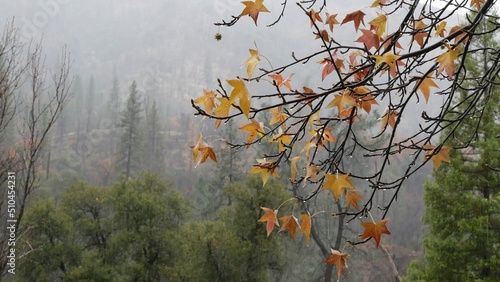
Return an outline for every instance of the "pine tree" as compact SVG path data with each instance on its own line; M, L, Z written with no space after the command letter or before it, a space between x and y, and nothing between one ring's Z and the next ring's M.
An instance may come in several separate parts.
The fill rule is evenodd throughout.
M123 130L118 150L117 160L119 169L121 169L124 177L127 179L139 172L142 164L141 160L142 158L140 150L141 150L143 140L143 136L141 128L142 108L137 88L136 82L134 80L129 89L130 93L126 103L125 109L121 112L121 121L120 125Z
M409 272L410 281L496 281L500 275L500 237L498 233L500 229L500 196L499 192L500 182L500 89L495 86L487 86L486 95L480 96L467 90L481 85L484 81L485 71L491 61L492 50L499 50L500 42L494 40L493 35L486 35L471 43L480 51L475 53L474 57L465 61L468 78L463 80L456 105L455 115L467 115L467 120L455 133L451 133L452 123L445 131L449 144L457 149L450 152L450 165L444 166L434 173L434 181L425 184L425 197L426 211L424 220L430 228L428 237L424 240L425 254L425 263L413 262ZM473 99L481 99L481 108L474 108L470 106ZM450 116L450 120L456 117Z

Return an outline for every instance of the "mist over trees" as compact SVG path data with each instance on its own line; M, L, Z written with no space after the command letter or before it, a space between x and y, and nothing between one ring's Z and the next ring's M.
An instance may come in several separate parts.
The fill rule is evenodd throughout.
M368 1L337 3L333 1L146 1L19 1L4 2L0 17L4 28L0 43L0 235L1 281L390 281L435 281L478 279L487 280L497 276L495 232L498 228L498 126L498 17L492 12L494 1ZM15 275L9 274L9 261L11 236L15 237ZM7 229L10 213L16 221L14 234Z

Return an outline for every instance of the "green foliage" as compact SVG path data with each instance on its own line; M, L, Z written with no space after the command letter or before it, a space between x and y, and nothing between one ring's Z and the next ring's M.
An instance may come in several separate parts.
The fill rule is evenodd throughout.
M214 221L208 221L194 222L184 226L181 233L184 240L181 263L177 266L180 281L263 281L270 280L275 281L282 277L286 264L283 248L278 236L267 237L262 224L257 222L261 215L259 206L277 206L284 199L290 196L280 183L272 181L266 185L266 189L262 189L261 179L255 177L249 177L246 181L228 185L224 191L233 199L233 205L224 208L220 211L218 219ZM288 234L281 234L283 239Z

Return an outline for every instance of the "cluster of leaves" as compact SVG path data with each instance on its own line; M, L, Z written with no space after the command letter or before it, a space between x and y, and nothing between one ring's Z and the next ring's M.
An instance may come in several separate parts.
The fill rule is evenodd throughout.
M383 0L369 1L366 7L342 15L329 13L327 1L297 1L297 6L309 20L312 32L311 40L320 41L320 49L300 58L292 54L290 62L272 69L258 68L259 74L254 73L264 56L258 48L250 49L250 57L245 62L247 78L238 77L226 80L231 91L219 80L219 89L212 91L205 91L204 95L191 102L196 114L214 119L216 129L225 121L240 118L249 121L239 129L249 134L244 144L228 144L235 147L259 146L263 141L275 144L277 150L258 159L249 173L261 173L264 186L270 176L279 177L280 164L289 163L291 170L290 182L298 204L304 207L301 225L292 213L278 218L279 208L262 207L264 214L260 221L265 222L268 236L281 221L281 230L288 230L293 238L298 228L308 240L311 228L311 216L304 203L314 198L321 190L331 189L337 202L345 196L346 209L331 214L349 216L349 222L359 217L372 219L360 223L365 229L359 240L349 242L354 245L374 239L379 246L381 234L389 234L386 216L404 181L431 160L436 171L443 162L449 162L448 152L453 148L443 145L448 138L436 139L445 128L450 135L461 125L464 116L449 119L444 116L457 110L453 105L456 89L467 76L462 61L475 50L470 43L478 33L477 28L482 21L496 21L489 13L494 1L478 0L449 2L440 8L433 6L431 1L395 1ZM294 86L291 77L319 57L322 68L321 79L323 84L312 87L306 85ZM247 14L257 26L261 12L271 12L260 0L242 2L245 7L241 13L230 21L215 24L221 26L232 26ZM498 72L500 56L498 52L481 82L473 89L469 89L472 99L485 95L486 89ZM382 113L378 118L380 126L370 141L360 137L354 129L364 126L362 121L376 115L375 107L380 107ZM348 159L355 151L366 158L366 162L375 161L380 164L375 169L348 171ZM423 98L428 104L433 92L441 97L440 112L433 114L429 103L419 118L411 108ZM403 174L395 177L387 173L388 166L402 155L411 159ZM336 264L339 280L346 264L347 254L334 250L326 262ZM458 14L461 8L476 12L465 25L448 25L449 18ZM395 191L386 206L378 207L373 202L375 194L388 189ZM335 35L340 26L345 29L352 25L356 40ZM281 13L269 26L275 28L287 9L288 0L283 0ZM252 86L258 84L267 89L265 94L251 94ZM384 211L381 219L374 220L370 212L375 207ZM260 121L267 112L273 115L267 125ZM366 180L357 190L351 179ZM402 131L401 122L412 123L412 129ZM205 144L201 137L194 149L194 158L201 143ZM359 192L361 188L370 196L364 199ZM490 33L497 29L496 25L490 30L482 30L481 33ZM304 174L299 174L298 165L303 167ZM307 185L314 188L298 190ZM393 22L389 28L387 23L390 18ZM262 105L257 105L256 100L264 101Z

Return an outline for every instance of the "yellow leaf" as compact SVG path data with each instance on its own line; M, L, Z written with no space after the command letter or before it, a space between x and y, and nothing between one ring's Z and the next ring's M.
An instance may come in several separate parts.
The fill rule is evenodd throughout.
M248 65L247 68L247 72L249 80L250 79L256 66L259 62L260 61L259 52L258 50L250 49L249 50L251 57L246 60L243 64L243 66Z
M306 180L309 178L313 179L316 183L318 181L317 174L322 171L320 168L318 168L316 164L309 164L306 170L306 175L304 179L304 185L306 184Z
M444 33L446 26L447 22L445 21L444 21L440 23L436 26L436 31L435 36L437 36L444 37Z
M205 89L203 89L204 95L194 100L194 103L199 104L203 104L205 108L205 112L210 115L211 115L215 106L215 100L216 94L212 91L207 92Z
M280 123L283 128L286 128L286 124L285 122L288 117L288 115L282 112L280 107L276 107L274 108L268 110L270 111L273 116L270 121L269 124L272 125L276 123Z
M386 28L387 18L385 15L381 14L378 15L378 16L368 23L371 25L371 29L374 30L376 30L378 36L381 37L384 32L385 32Z
M251 119L251 123L248 124L241 127L240 126L240 130L248 131L250 133L249 134L246 141L247 149L258 134L258 136L263 136L264 134L264 130L262 125L263 124L258 122L254 119Z
M232 103L229 99L225 97L220 97L222 98L217 98L220 103L220 104L216 109L214 112L214 116L217 117L227 117L229 116L229 112L232 105ZM216 127L217 129L220 125L222 120L221 119L217 119L216 122Z
M234 88L231 93L230 95L229 102L232 103L238 98L239 98L239 105L241 110L245 115L248 119L249 118L250 108L250 102L251 96L243 80L241 79L235 79L233 80L227 80L228 84L229 84Z
M273 161L268 161L265 159L261 160L257 160L258 164L254 165L253 165L252 169L247 173L253 174L260 173L263 181L263 185L264 187L266 183L271 175L275 177L279 177L279 175L276 170L279 166Z
M448 146L442 146L439 151L436 152L436 147L433 145L428 144L423 146L423 149L427 151L426 155L425 155L424 159L427 160L430 158L433 162L434 168L436 170L438 170L442 162L445 162L450 163L450 159L448 154L451 149L452 151L452 148Z
M294 183L295 182L297 171L297 162L299 161L300 157L301 156L295 156L290 160L291 174L291 179Z
M382 55L372 55L370 56L376 60L375 64L375 68L383 63L387 64L388 66L392 66L393 63L398 60L401 56L393 54L393 53L388 52Z
M281 127L280 127L277 134L273 136L271 142L278 142L279 152L281 152L287 149L286 145L290 144L292 140L292 136L294 135L284 133Z
M354 188L354 186L350 179L348 174L332 175L334 174L325 174L326 181L323 185L322 189L331 189L333 193L335 200L338 201L340 196L343 194L346 188Z
M260 12L269 12L269 10L261 3L265 0L256 0L255 2L249 1L245 1L241 2L246 6L240 15L240 16L249 15L254 21L255 25L257 25L257 23L258 17Z
M339 113L347 107L350 106L357 106L356 100L350 95L350 91L344 91L343 94L337 94L335 95L333 100L328 104L326 108L328 108L337 107Z

